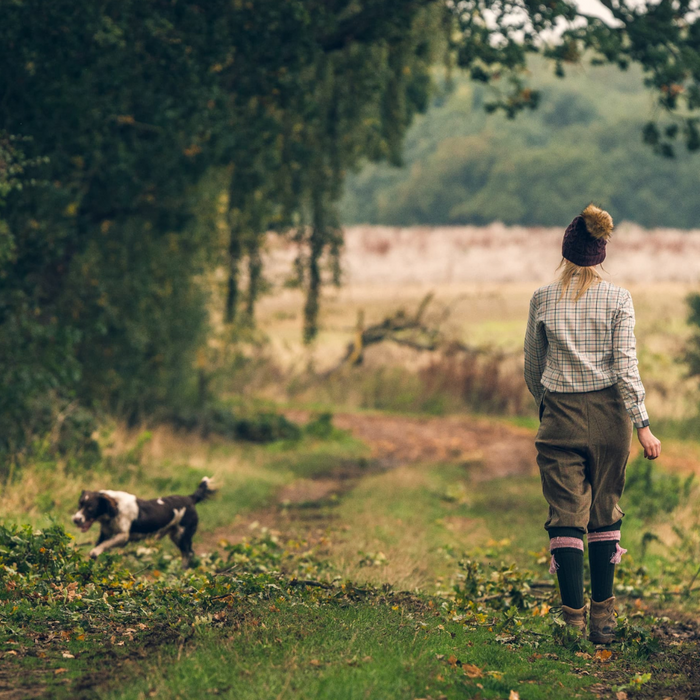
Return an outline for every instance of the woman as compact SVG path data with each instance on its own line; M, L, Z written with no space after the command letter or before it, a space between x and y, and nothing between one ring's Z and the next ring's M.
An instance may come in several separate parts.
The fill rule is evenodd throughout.
M615 566L626 551L620 547L620 530L623 513L617 505L623 489L633 423L647 459L656 459L660 453L660 442L651 432L644 402L645 392L638 372L634 332L634 311L630 292L602 280L596 268L606 257L606 245L614 226L610 214L591 204L567 227L563 241L563 269L558 281L536 290L531 300L525 343L525 380L539 406L540 422L536 443L544 496L549 504L549 516L544 527L549 533L552 557L550 572L558 576L565 622L586 634L586 610L583 591L583 537L587 532L591 582L591 610L589 638L593 643L610 643L614 638L615 618L613 588Z

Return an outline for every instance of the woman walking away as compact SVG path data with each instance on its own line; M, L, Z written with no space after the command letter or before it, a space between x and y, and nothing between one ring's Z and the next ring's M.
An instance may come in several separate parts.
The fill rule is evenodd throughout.
M544 496L549 504L549 516L544 527L550 536L551 572L558 575L565 623L586 634L586 612L583 587L583 537L587 532L591 582L590 641L608 644L614 639L615 617L613 587L615 566L626 551L620 547L620 531L623 513L617 505L622 494L633 423L646 458L655 459L660 455L661 443L651 432L644 403L645 391L638 372L634 332L634 311L630 292L602 280L596 268L606 257L606 245L614 226L610 214L591 204L573 220L564 233L562 271L558 281L536 290L531 300L525 342L525 381L539 406L540 426L535 440Z

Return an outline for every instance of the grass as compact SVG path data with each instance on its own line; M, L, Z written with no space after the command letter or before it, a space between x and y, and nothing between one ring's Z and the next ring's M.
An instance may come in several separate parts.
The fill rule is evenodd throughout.
M66 521L62 503L70 504L82 482L115 481L146 496L187 489L203 474L215 474L222 482L218 498L201 506L202 532L197 544L214 553L215 534L240 539L241 527L265 510L274 521L274 529L207 559L193 574L181 574L171 543L146 542L145 551L133 546L112 556L113 573L93 577L91 565L78 555L78 589L66 589L72 579L50 576L39 599L24 596L2 568L0 677L15 677L16 697L68 696L121 698L221 696L235 698L507 698L513 690L523 699L583 697L615 692L658 693L647 697L676 696L688 680L694 652L685 642L658 652L650 628L663 623L647 615L658 604L697 603L694 595L680 596L698 562L693 538L681 541L671 527L681 522L689 534L698 521L681 492L684 482L657 471L637 477L627 497L624 544L630 551L620 571L621 608L629 614L626 640L609 659L597 658L591 645L562 640L555 618L546 612L557 596L552 587L528 592L527 581L549 581L543 524L546 509L538 476L489 479L480 460L408 463L381 471L369 459L369 449L340 431L264 446L243 446L223 441L199 441L158 429L149 436L115 435L109 460L88 475L66 467L51 471L49 460L19 472L3 497L2 508L16 520L46 526L52 515ZM341 487L335 496L278 506L279 491L294 484L335 479ZM526 596L516 609L502 602L511 588ZM463 578L471 570L462 563L465 550L479 568L477 579ZM97 677L93 669L108 664L117 678ZM70 600L76 590L99 611ZM317 582L308 587L290 583L296 577ZM646 531L660 535L662 542L645 541ZM675 544L672 553L663 542L668 535ZM36 579L27 579L27 591L36 589ZM85 580L96 592L81 592ZM453 585L467 592L454 598Z
M531 551L541 551L546 544L546 534L542 528L545 511L538 478L529 478L476 482L469 479L464 468L457 464L403 466L378 475L369 476L341 500L334 512L341 525L333 527L331 555L343 576L359 581L368 581L376 584L389 583L407 589L433 590L454 572L454 563L448 551L479 550L495 557L504 557L523 565L532 563ZM363 554L383 554L382 562L372 566L362 565Z
M203 693L230 698L308 698L334 700L362 700L369 697L389 700L426 697L445 698L504 698L514 689L526 700L572 697L590 698L596 697L585 689L596 681L593 677L581 678L571 672L570 664L583 668L590 665L553 644L523 645L515 650L495 640L498 635L485 629L466 633L462 625L396 605L365 603L346 608L318 609L296 607L275 612L253 610L232 635L213 633L199 637L195 647L176 661L177 650L164 654L145 676L126 691L118 691L105 696L111 700L138 700L142 698L191 698ZM540 654L535 667L530 660L534 653Z
M133 492L144 498L152 498L171 493L192 493L203 476L215 476L218 490L217 500L202 505L203 527L214 529L230 524L234 516L266 506L280 488L296 479L330 471L342 461L363 464L367 453L366 448L347 434L337 430L329 440L306 436L298 441L281 441L267 445L255 445L216 439L204 440L160 426L151 431L124 432L118 429L103 440L107 458L85 471L47 453L21 468L5 483L0 496L0 516L6 522L26 523L41 527L55 520L66 523L75 509L81 490L108 488ZM96 535L92 532L79 540L91 541Z

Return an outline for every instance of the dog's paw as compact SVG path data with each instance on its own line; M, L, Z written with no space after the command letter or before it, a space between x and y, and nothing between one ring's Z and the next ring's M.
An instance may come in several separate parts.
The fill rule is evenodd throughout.
M94 548L90 551L89 556L90 558L95 559L101 554L101 551L98 547Z

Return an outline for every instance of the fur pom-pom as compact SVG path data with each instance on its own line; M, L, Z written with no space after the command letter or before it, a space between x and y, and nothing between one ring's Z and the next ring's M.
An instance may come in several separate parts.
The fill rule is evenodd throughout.
M610 238L613 228L613 219L609 213L590 203L583 211L581 215L583 218L587 229L594 238L606 240Z

